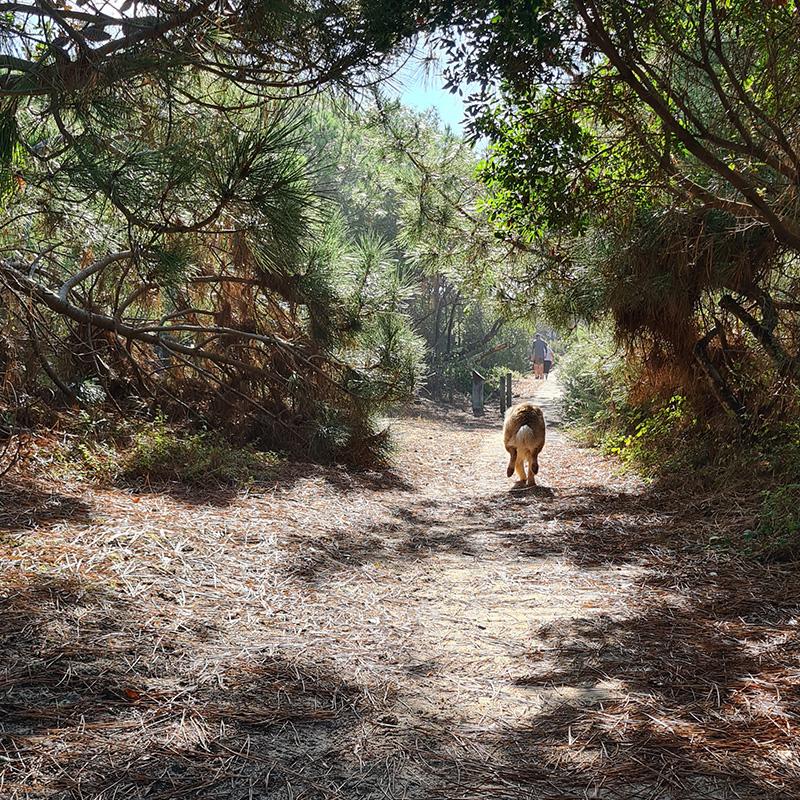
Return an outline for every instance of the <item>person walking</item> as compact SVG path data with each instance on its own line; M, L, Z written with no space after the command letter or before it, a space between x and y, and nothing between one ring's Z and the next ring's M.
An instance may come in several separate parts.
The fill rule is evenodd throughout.
M533 365L535 378L540 381L544 376L544 363L546 351L548 346L540 334L536 333L533 343Z
M544 379L548 381L549 374L554 363L554 353L549 344L547 344L544 356L543 367Z

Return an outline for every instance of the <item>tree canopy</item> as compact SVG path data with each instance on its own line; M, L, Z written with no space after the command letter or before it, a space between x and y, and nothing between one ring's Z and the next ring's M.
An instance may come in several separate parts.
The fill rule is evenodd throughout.
M560 296L553 310L561 319L594 318L611 311L622 339L646 344L653 355L685 365L688 382L697 371L706 377L722 406L742 419L755 417L775 380L797 383L796 255L798 250L797 32L800 21L793 3L732 2L660 3L594 3L577 0L491 8L473 24L454 13L458 34L444 36L453 58L453 81L465 78L482 82L472 106L472 129L493 144L481 174L488 190L486 210L498 229L550 245L540 249L551 293ZM746 340L774 366L755 373L743 346Z
M124 6L112 18L105 7L83 4L80 9L15 6L4 17L8 93L0 103L2 160L4 371L8 385L25 392L33 404L84 403L104 398L129 412L160 409L236 435L322 457L367 461L384 446L370 418L376 410L421 388L428 354L443 348L445 326L448 359L475 357L463 339L461 321L469 300L454 289L487 225L451 226L452 218L467 219L477 188L466 146L428 121L407 119L393 106L379 113L364 88L387 70L387 57L406 33L385 28L377 8L360 15L342 6ZM415 127L418 156L400 153L394 125ZM478 341L494 338L502 325L491 318L473 333ZM360 113L347 95L359 88L372 112ZM488 303L487 285L476 279L472 299ZM434 333L424 334L428 304L436 305ZM463 193L455 202L448 181Z
M0 85L0 200L3 214L2 261L5 331L3 362L7 381L37 397L40 373L62 399L81 403L87 385L97 385L113 402L170 403L196 418L315 452L359 452L356 442L370 442L368 408L412 391L416 380L413 349L379 335L380 326L405 324L389 287L364 288L365 276L333 242L317 167L308 144L309 106L301 97L334 85L342 90L373 78L390 43L385 34L341 4L161 3L148 4L9 4L0 23L4 75Z
M546 0L522 3L375 1L364 3L240 3L8 4L0 21L0 196L4 223L2 273L9 334L4 346L6 374L19 376L33 358L57 394L74 402L86 380L100 380L109 396L189 405L215 423L258 412L260 428L308 443L333 417L368 441L368 411L419 388L424 370L436 396L478 359L489 365L511 320L544 316L563 326L612 315L618 337L649 360L682 364L684 383L706 380L720 406L747 425L766 408L773 383L799 384L796 256L798 252L797 11L793 3L705 0L684 4ZM378 86L422 40L446 56L449 87L468 87L468 135L489 145L481 163L463 141L387 102ZM753 353L764 353L771 369L753 371ZM525 360L520 332L512 338L518 364Z

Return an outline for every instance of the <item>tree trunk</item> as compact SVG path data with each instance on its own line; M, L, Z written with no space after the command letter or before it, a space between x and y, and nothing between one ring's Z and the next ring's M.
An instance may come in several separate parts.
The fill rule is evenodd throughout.
M694 354L695 358L706 377L715 396L725 410L733 415L742 427L746 427L748 415L746 407L730 388L724 378L713 363L707 351L708 345L713 338L719 334L720 329L715 326L694 345Z

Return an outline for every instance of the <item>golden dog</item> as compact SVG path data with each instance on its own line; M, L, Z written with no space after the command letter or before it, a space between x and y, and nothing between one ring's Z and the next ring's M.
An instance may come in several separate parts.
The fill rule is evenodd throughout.
M515 470L520 480L526 482L528 486L536 485L535 476L539 471L538 456L545 443L545 421L541 409L530 403L520 403L509 408L505 415L503 430L504 444L510 456L506 476L511 477ZM527 463L527 476L524 468Z

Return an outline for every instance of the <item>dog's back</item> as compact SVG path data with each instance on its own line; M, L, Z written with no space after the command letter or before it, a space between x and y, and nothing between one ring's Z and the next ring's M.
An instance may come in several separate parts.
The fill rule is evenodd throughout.
M544 446L545 430L544 416L540 408L530 403L520 403L508 409L505 416L504 427L504 442L508 450L509 445L519 449L534 450L538 451Z

